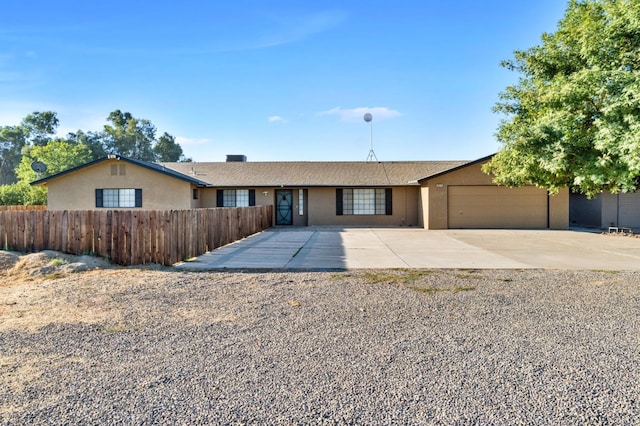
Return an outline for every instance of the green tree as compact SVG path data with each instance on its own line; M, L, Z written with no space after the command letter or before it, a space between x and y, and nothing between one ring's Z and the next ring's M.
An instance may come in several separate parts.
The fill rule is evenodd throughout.
M46 187L34 187L23 181L18 182L13 184L0 186L0 205L43 205L47 203L47 192Z
M29 183L39 178L49 176L85 163L91 160L91 152L85 145L72 143L59 139L55 139L43 146L37 146L27 147L16 170L16 174L19 180L14 184L0 186L0 205L30 205L47 204L47 192L45 187L34 187ZM30 167L35 160L43 163L48 167L41 177Z
M104 125L105 137L105 151L111 154L117 154L136 159L148 161L155 161L155 156L153 150L156 129L149 120L135 118L128 112L123 113L119 110L115 110L109 114L107 119L112 125Z
M106 154L104 143L104 135L99 132L94 132L90 131L85 133L83 130L79 130L75 133L69 133L65 139L69 142L75 144L83 145L87 147L91 153L91 160L95 160L104 157Z
M23 120L21 125L27 132L31 144L38 146L42 146L47 144L55 134L59 123L56 112L46 111L44 112L35 112L26 116Z
M175 137L165 132L158 140L154 146L153 149L156 161L161 162L170 162L189 161L189 159L185 159L181 146L175 141Z
M21 161L16 170L19 181L28 183L37 179L55 174L83 164L87 162L91 161L91 152L85 145L79 144L74 144L62 139L56 139L43 146L34 146L26 149ZM35 160L46 164L46 170L41 177L30 167Z
M17 179L15 169L21 160L22 154L22 150L27 143L27 131L21 126L2 126L0 129L0 185L15 183Z
M592 196L604 190L615 192L636 191L640 182L640 2L635 0L571 0L568 5L564 18L560 21L556 32L542 35L542 44L523 51L516 51L512 60L502 62L502 66L521 74L518 84L506 88L495 107L495 111L506 114L497 131L497 138L502 144L502 148L484 168L485 172L494 174L496 183L514 186L533 183L554 193L564 186Z

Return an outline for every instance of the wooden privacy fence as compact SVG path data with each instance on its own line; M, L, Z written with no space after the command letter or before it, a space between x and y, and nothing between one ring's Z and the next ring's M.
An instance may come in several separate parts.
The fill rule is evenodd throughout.
M170 265L182 260L200 255L208 251L258 232L272 226L272 205L251 207L221 208L182 210L66 210L62 211L40 210L19 211L15 210L0 211L0 236L3 249L24 252L35 252L47 249L73 254L90 254L104 257L117 264L132 265L151 263Z
M21 211L28 210L47 210L47 206L45 205L18 205L6 206L2 205L4 206L0 206L0 211L15 210Z

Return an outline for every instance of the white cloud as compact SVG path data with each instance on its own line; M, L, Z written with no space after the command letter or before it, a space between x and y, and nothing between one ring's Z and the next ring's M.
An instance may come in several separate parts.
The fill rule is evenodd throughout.
M210 140L206 138L191 138L179 136L176 137L176 142L182 146L197 146L206 145L210 143Z
M268 117L268 122L270 123L274 123L278 122L285 123L288 121L286 120L280 116L275 115L273 116Z
M318 116L330 115L334 115L339 117L341 121L350 122L362 121L365 114L370 113L373 117L373 121L390 119L398 117L402 115L399 111L394 110L384 107L360 107L349 109L345 109L341 107L336 107L329 110L317 113Z

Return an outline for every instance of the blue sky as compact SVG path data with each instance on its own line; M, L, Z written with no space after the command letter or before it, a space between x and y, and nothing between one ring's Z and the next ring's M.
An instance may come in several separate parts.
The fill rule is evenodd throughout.
M224 161L226 154L245 154L250 161L358 161L367 159L370 142L370 127L362 118L365 112L373 114L373 148L379 161L404 160L476 159L499 150L494 134L501 117L491 111L500 91L517 81L518 75L499 67L500 60L512 58L512 51L538 45L543 32L554 32L567 7L563 0L409 1L354 0L311 2L287 1L121 1L32 1L4 3L0 21L0 125L14 125L32 111L55 110L61 122L60 132L101 130L110 111L118 109L152 121L160 134L165 131L177 137L186 155L197 161Z

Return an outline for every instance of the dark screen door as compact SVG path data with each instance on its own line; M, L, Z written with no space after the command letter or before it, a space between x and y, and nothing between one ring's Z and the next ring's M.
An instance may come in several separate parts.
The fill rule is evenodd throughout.
M293 202L293 191L289 189L280 189L276 191L276 225L292 225Z

